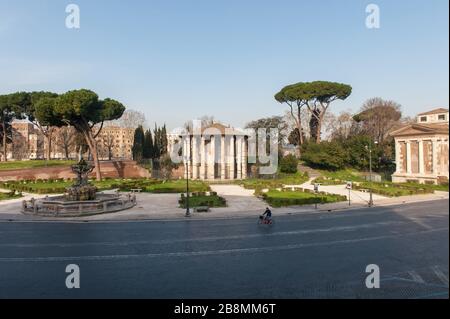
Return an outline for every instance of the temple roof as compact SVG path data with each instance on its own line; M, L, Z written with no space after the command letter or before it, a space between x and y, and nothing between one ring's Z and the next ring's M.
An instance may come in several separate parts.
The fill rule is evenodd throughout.
M440 134L449 135L449 123L432 123L426 124L412 123L414 124L409 124L402 127L390 133L391 136L396 137L402 136L425 135L433 135Z
M244 130L240 130L220 123L214 123L206 127L201 128L201 135L207 134L212 135L239 135L243 136L248 134L249 133ZM186 132L184 128L180 128L178 129L173 131L168 135L172 135L181 136L186 135ZM198 131L193 133L198 134L199 134ZM189 135L193 135L192 131Z
M219 133L222 135L246 135L246 132L242 130L237 129L233 127L224 125L220 123L213 123L213 124L206 127L202 128L202 136L205 132L210 134L212 134L211 135Z

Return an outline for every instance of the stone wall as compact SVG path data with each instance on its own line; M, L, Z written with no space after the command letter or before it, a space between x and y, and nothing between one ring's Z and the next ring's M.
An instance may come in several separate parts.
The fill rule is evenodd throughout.
M34 179L46 179L69 178L74 178L75 176L72 172L70 167L66 166L59 166L55 167L47 167L13 170L4 170L0 171L0 181ZM122 161L107 161L101 162L101 171L103 177L120 178L137 178L150 177L149 171L141 166L137 165L135 161L127 160ZM90 176L95 177L95 172L92 172Z

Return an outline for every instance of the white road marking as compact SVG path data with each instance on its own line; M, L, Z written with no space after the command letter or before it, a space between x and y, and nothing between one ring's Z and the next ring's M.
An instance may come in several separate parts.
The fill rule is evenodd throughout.
M412 270L407 272L411 277L414 282L421 283L421 284L425 283L425 282L421 276L415 271Z
M421 226L426 229L432 229L432 227L422 221L422 219L420 218L405 216L404 217L406 218Z
M12 257L0 258L0 262L57 262L99 260L105 260L139 258L181 257L201 256L243 253L279 251L301 249L301 248L312 247L328 246L340 244L347 244L385 239L404 237L414 235L446 231L448 232L449 228L439 228L431 230L426 230L417 232L392 235L388 235L354 239L340 240L325 242L319 242L303 244L294 244L279 246L265 247L243 248L219 250L199 251L192 251L161 253L137 254L115 255L78 256L65 256L43 257Z
M443 284L447 287L449 287L449 279L444 273L439 266L432 266L431 268L435 274Z
M376 227L384 226L401 225L407 223L404 221L390 221L384 222L363 224L351 226L341 226L326 228L278 232L263 234L251 234L239 235L219 236L203 237L187 239L186 238L180 239L169 239L149 241L112 242L98 242L76 243L22 243L8 243L0 244L0 247L31 248L29 247L68 247L91 246L89 245L98 246L124 246L144 244L168 244L182 242L191 242L212 241L225 240L244 239L265 237L302 235L315 233L345 231L355 231L361 229L378 228Z

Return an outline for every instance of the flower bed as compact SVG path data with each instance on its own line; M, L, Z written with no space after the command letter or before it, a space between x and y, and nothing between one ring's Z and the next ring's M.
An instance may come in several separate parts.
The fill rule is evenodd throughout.
M257 196L261 195L263 189L274 189L283 187L285 185L299 185L305 183L309 178L307 173L301 173L300 172L293 174L287 174L279 173L276 178L254 178L236 182L242 186L247 189L254 189Z
M117 189L124 191L131 191L131 189L142 189L142 192L159 193L181 193L186 191L186 182L182 180L180 181L164 181L153 179L131 179L127 180L119 179L105 179L101 181L95 181L93 178L90 182L100 190ZM12 181L4 182L0 182L0 188L2 188L24 192L42 194L60 194L65 193L66 189L73 184L72 180L57 179L41 180L36 180ZM206 183L199 181L189 181L189 187L191 191L208 191L209 187Z
M22 197L22 195L20 192L12 191L11 191L6 193L0 192L0 201L5 200L13 199Z
M195 193L190 193L189 198L189 206L192 207L208 206L209 207L226 207L226 200L222 197L218 196L216 192L193 192ZM181 208L186 208L186 195L182 192L179 202Z
M319 204L332 203L334 202L344 201L348 200L346 196L331 194L320 192L316 194L310 191L298 190L299 191L283 190L269 190L268 192L262 194L263 199L270 205L274 207L294 206L298 205Z

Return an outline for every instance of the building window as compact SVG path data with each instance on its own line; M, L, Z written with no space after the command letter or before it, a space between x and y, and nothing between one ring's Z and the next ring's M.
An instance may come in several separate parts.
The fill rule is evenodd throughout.
M427 117L426 116L422 116L421 118L420 116L420 121L422 122L426 122L427 121Z
M445 114L442 114L438 115L438 120L446 120L446 115Z

